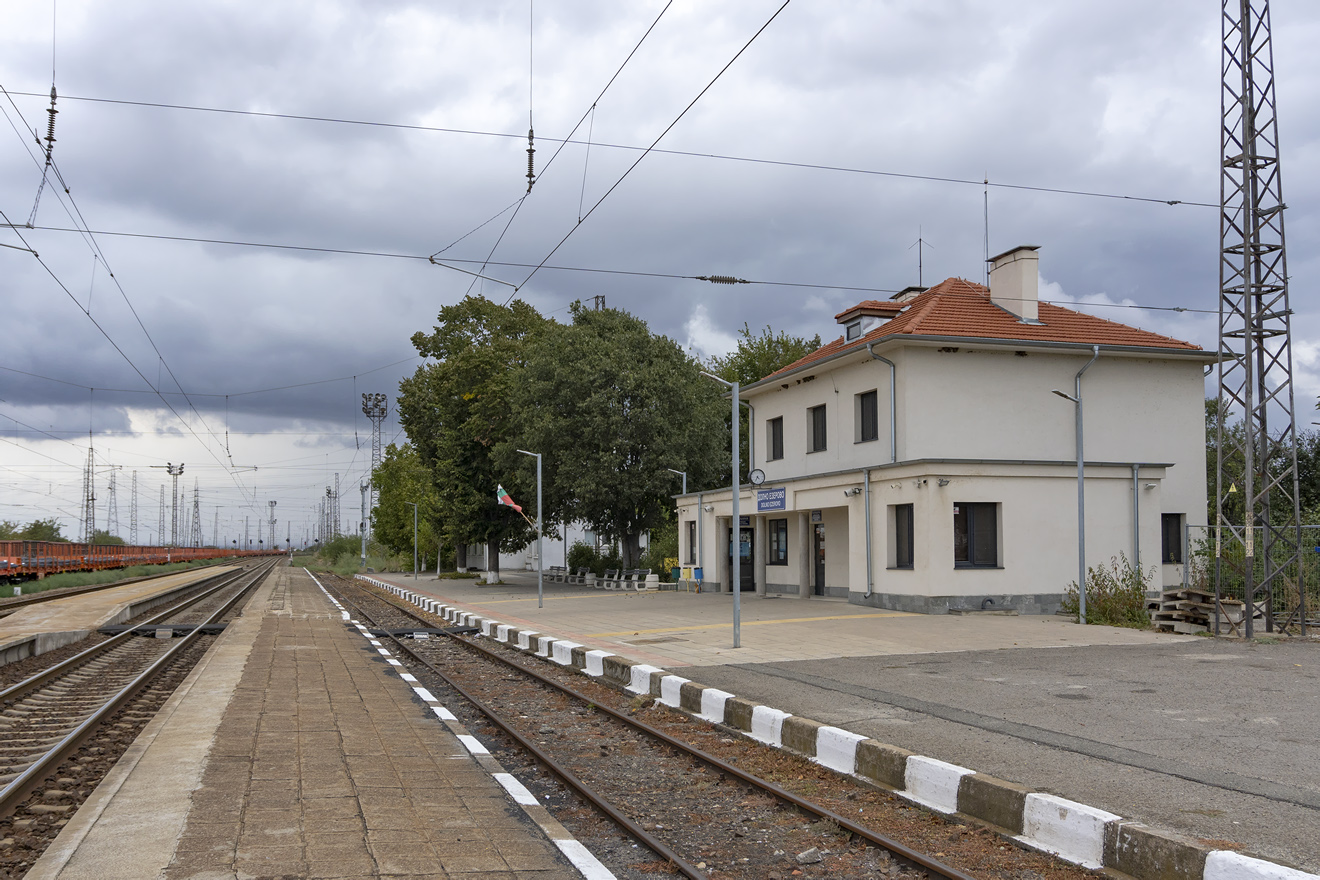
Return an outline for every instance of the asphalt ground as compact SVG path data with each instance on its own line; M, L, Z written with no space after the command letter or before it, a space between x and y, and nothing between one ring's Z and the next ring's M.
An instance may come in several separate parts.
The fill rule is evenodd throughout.
M676 671L685 677L792 713L1216 844L1231 845L1314 872L1320 871L1320 643L1264 639L1252 643L1072 624L1058 617L932 616L879 611L834 600L741 597L741 648L732 648L732 596L679 593L624 594L547 583L538 609L534 574L505 572L506 585L478 586L472 581L387 576L390 580L496 620L526 626Z

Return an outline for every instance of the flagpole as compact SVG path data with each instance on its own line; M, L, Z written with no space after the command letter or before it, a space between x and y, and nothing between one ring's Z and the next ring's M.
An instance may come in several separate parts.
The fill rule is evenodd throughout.
M516 451L534 457L536 461L537 485L537 520L534 527L536 532L537 540L538 608L543 608L543 563L541 526L542 514L542 474L541 470L542 458L541 454L520 450Z

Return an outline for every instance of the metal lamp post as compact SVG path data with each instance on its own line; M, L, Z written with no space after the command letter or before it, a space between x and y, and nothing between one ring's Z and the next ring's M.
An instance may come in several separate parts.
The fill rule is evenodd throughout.
M686 486L687 480L687 476L686 472L681 471L671 468L665 468L670 472L681 476L682 480L682 486L681 491L683 495L687 494Z
M414 580L417 580L418 576L417 536L417 527L418 507L417 503L409 502L402 502L413 507L414 511Z
M534 457L536 461L537 493L537 513L535 526L537 535L537 566L538 608L543 607L543 583L542 534L542 457L540 453L534 453L519 449L519 453Z
M1075 438L1077 475L1078 567L1079 623L1086 624L1085 506L1082 382L1082 376L1099 357L1099 345L1094 345L1092 358L1079 370L1075 377L1075 390L1073 396L1053 388L1052 393L1072 402L1075 407Z
M740 418L739 383L727 381L713 374L703 371L701 375L730 388L732 393L732 489L731 493L732 543L737 541L739 546L731 546L730 580L733 591L733 648L740 648L740 604L741 582L740 547L740 472L739 424Z

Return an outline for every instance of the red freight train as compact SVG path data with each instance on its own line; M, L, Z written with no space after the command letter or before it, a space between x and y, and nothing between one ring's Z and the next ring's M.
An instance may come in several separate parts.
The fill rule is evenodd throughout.
M13 583L41 578L47 575L63 572L121 568L136 565L164 564L170 562L247 556L272 555L278 551L238 551L219 548L202 548L84 544L80 543L13 540L0 542L0 583Z

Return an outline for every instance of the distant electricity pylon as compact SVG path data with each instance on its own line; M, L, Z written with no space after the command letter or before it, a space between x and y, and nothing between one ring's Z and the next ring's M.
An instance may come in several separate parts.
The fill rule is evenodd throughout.
M129 544L136 546L138 543L138 510L137 477L136 470L132 471L130 509L130 529Z
M204 543L200 511L199 488L195 477L193 495L190 540L189 546L196 548L202 547Z
M84 543L92 543L95 529L95 496L94 473L94 451L89 440L89 448L83 483L83 524L81 539Z
M179 546L180 538L180 524L179 520L180 508L180 499L178 487L178 477L183 474L185 465L181 464L176 466L168 462L165 467L172 478L170 533L169 546ZM164 505L162 500L161 512L162 526L162 543L164 543ZM158 468L163 466L151 466ZM162 486L162 496L164 491Z
M160 545L166 545L166 539L165 488L162 484L160 488L159 499L159 515L158 522L159 526L158 535L158 541Z
M108 535L115 536L119 535L119 527L116 486L117 465L111 469L109 480L107 498L107 519L106 531Z
M1266 631L1306 628L1305 590L1300 563L1301 536L1289 298L1285 251L1284 218L1268 0L1224 0L1222 13L1221 166L1221 233L1215 541L1216 624L1223 610L1219 600L1240 591L1246 604L1242 636L1253 637L1255 615L1262 614ZM1239 414L1243 430L1233 431L1226 421Z
M372 443L371 474L369 479L370 495L367 511L367 521L364 525L369 540L370 529L369 525L371 513L378 502L378 489L374 480L375 474L381 463L381 424L388 414L389 404L388 395L381 393L362 393L362 411L372 423Z

